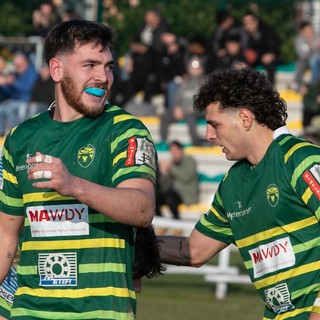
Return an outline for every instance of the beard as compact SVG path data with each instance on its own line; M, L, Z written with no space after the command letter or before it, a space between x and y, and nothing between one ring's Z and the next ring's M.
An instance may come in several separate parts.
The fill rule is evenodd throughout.
M88 106L83 103L81 98L82 92L79 92L75 82L70 76L65 76L61 82L61 87L62 93L65 99L69 106L79 113L90 118L94 118L101 114L103 112L104 108L104 104L96 105L98 106L90 107Z

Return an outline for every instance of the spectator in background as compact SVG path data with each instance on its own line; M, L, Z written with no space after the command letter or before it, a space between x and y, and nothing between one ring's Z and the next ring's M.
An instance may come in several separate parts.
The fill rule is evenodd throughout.
M217 22L217 26L213 33L209 42L209 46L208 50L209 52L209 56L207 68L207 74L215 69L217 63L216 61L217 59L221 61L226 54L227 56L227 50L226 45L227 39L230 39L230 37L235 37L239 38L241 49L244 49L246 42L247 35L242 26L240 22L236 20L234 16L228 11L222 10L224 11L218 11L216 18Z
M215 62L214 70L218 69L223 70L234 68L238 69L239 68L248 67L248 62L244 54L241 44L241 40L239 36L240 35L235 34L234 35L230 35L226 38L225 43L225 54L222 56L217 58Z
M181 83L178 88L174 99L174 107L165 111L161 116L160 127L160 133L162 142L167 142L169 127L171 123L185 119L187 122L192 143L195 147L202 144L197 132L197 122L199 118L204 116L201 114L195 113L193 109L193 97L194 93L200 86L205 79L204 68L204 62L201 57L193 56L188 63L186 75L182 79Z
M311 85L317 84L319 76L320 62L320 38L315 35L314 29L312 23L308 21L302 21L299 27L299 31L295 39L296 66L294 78L293 82L291 85L292 89L299 92L303 82L303 77L305 72L309 67L311 70Z
M320 112L319 114L313 117L308 125L309 126L304 127L304 129L301 135L302 138L311 142L319 146L320 146ZM320 105L320 100L319 102L319 107Z
M152 96L161 92L161 73L160 69L161 61L161 55L164 49L164 45L161 40L161 35L167 31L167 26L160 12L156 9L148 9L145 15L143 24L139 28L129 45L130 47L131 70L129 72L129 80L123 82L122 87L116 89L124 92L117 102L123 106L141 90L144 94L144 102L148 104L151 100Z
M49 66L45 62L41 67L39 71L39 76L33 87L31 95L31 100L29 105L28 114L29 117L39 112L45 111L51 104L54 100L55 89L55 85L53 79L51 78Z
M177 141L172 141L169 147L172 159L169 161L159 161L159 184L158 189L156 192L156 215L162 217L161 206L165 204L169 206L172 215L174 219L180 219L179 206L182 203L188 205L196 203L199 201L199 184L197 166L195 159L185 154L184 149L181 143Z
M61 22L61 19L55 10L55 6L53 5L52 1L43 1L37 10L34 10L32 17L32 30L30 34L32 36L39 36L43 38L45 38L51 28Z
M28 107L31 97L31 93L34 85L38 77L38 75L33 65L25 54L21 52L14 53L13 61L15 70L15 74L5 77L0 77L0 91L4 93L8 98L0 103L0 113L1 117L0 126L0 135L4 135L13 127L26 119Z
M4 56L0 55L0 81L4 82L5 80L6 79L10 77L13 71L11 64L10 65ZM1 102L9 97L8 96L1 88L0 86L0 102Z
M161 72L162 82L161 86L165 94L165 106L166 110L172 110L174 103L174 98L182 80L182 78L186 72L187 46L187 39L179 37L171 33L167 32L160 37L165 46L164 51L161 58Z
M247 36L247 42L245 46L245 54L248 62L251 67L263 66L266 70L268 78L273 85L275 81L275 73L277 64L280 58L280 39L278 35L274 29L263 21L254 13L248 10L244 15L242 19L243 27L246 32Z
M313 117L320 115L320 79L316 85L309 83L308 83L302 86L300 90L300 92L302 95L302 106L303 104L302 113L302 123L304 128L305 128L310 125L311 122Z

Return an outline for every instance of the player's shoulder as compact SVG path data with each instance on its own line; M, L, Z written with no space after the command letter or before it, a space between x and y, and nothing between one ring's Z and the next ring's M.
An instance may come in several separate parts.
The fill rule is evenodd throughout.
M296 136L289 134L285 134L287 135L282 135L278 137L275 141L280 152L284 155L285 159L287 159L290 157L303 157L314 154L316 155L320 155L320 146L316 145L313 143L301 137Z
M143 122L136 116L132 114L120 107L116 105L108 104L106 104L104 114L103 116L107 118L113 122L113 125L119 127L123 129L127 126L133 125L134 127L139 126L137 127L145 128L145 126Z

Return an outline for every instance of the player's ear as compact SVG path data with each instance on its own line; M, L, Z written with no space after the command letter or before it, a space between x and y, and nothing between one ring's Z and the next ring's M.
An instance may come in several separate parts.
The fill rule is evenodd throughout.
M50 74L52 78L55 82L60 82L62 78L62 64L60 60L56 58L52 58L49 62Z
M241 123L241 124L245 130L249 130L251 127L254 121L255 117L253 113L248 109L247 108L243 108L239 110L239 115Z

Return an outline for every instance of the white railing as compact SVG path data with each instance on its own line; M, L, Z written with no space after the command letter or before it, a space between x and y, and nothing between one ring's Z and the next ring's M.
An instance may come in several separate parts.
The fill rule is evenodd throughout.
M226 297L229 283L234 283L251 284L249 276L245 274L240 274L238 267L230 265L230 255L232 250L236 251L238 249L234 246L230 245L219 253L217 265L212 265L206 264L199 268L168 265L166 273L175 274L186 274L203 275L205 281L216 283L216 299L223 299ZM193 229L196 222L195 220L188 220L184 219L176 220L165 217L154 217L153 222L155 229L159 228L163 228L169 231L176 230L181 230L185 235L189 235Z

